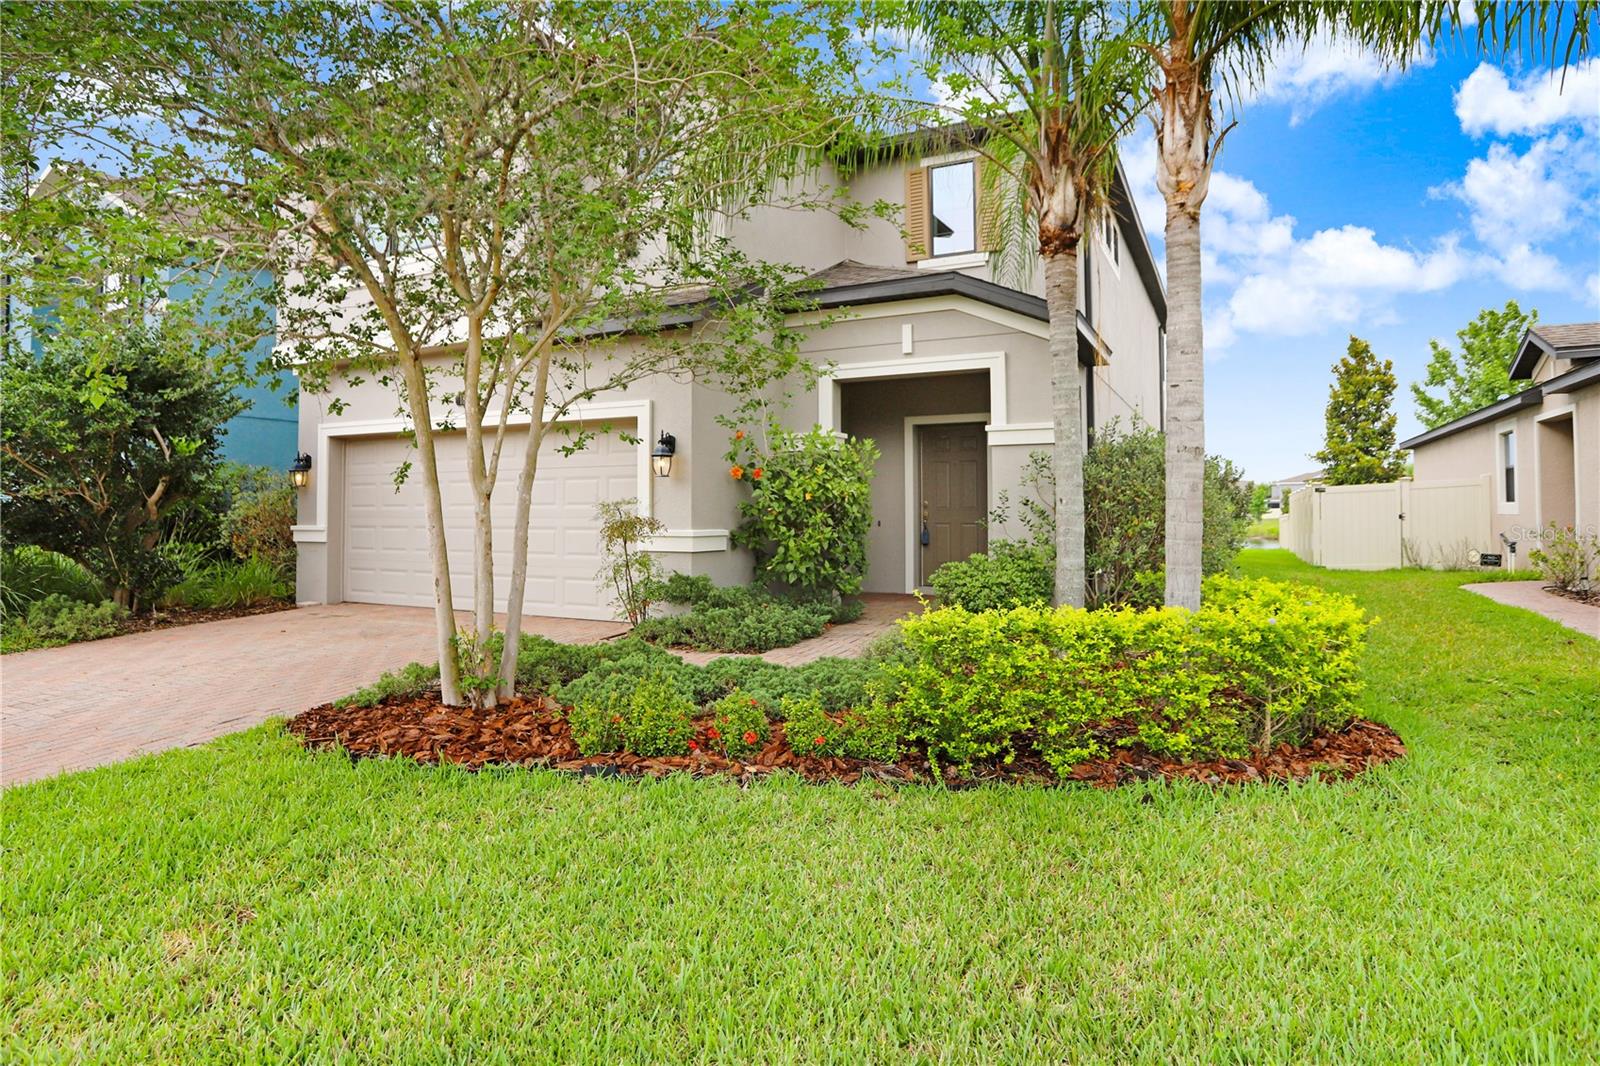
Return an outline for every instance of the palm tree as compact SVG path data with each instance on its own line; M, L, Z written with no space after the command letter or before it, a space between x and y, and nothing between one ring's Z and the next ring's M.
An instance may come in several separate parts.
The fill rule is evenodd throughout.
M1052 380L1055 499L1055 603L1083 606L1085 595L1083 472L1084 427L1077 327L1079 244L1098 213L1105 210L1114 176L1118 140L1138 117L1147 61L1103 4L1065 0L1001 3L966 0L925 0L904 5L881 5L875 10L879 21L896 23L926 47L926 71L963 99L937 112L945 121L943 134L965 143L987 161L981 192L986 228L998 235L1001 269L1031 272L1033 247L1043 261ZM950 128L951 116L963 121Z
M1275 48L1286 41L1305 40L1318 30L1343 35L1402 67L1424 46L1462 26L1457 0L1396 4L1353 2L1301 3L1282 0L1149 0L1134 20L1161 80L1154 91L1158 186L1166 203L1165 244L1169 304L1166 425L1166 603L1196 609L1200 603L1204 462L1202 297L1200 219L1214 162L1231 125L1217 132L1213 93L1219 81L1231 86L1254 82L1265 73ZM1478 47L1488 53L1524 47L1536 56L1555 55L1564 37L1563 64L1587 52L1589 27L1600 2L1584 0L1568 5L1518 0L1502 4L1484 0L1476 5Z

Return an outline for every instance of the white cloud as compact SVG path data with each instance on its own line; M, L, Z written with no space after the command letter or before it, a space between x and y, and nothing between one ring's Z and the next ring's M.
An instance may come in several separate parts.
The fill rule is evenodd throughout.
M1464 131L1475 136L1489 131L1499 135L1529 134L1571 121L1592 128L1600 124L1600 58L1591 58L1567 68L1564 75L1560 70L1538 70L1513 82L1500 70L1486 63L1480 64L1456 90L1454 109Z
M1583 286L1585 293L1590 302L1590 308L1600 315L1600 270L1589 275Z
M1356 92L1391 83L1402 75L1402 70L1348 39L1319 32L1303 44L1287 43L1278 48L1259 87L1241 92L1243 100L1257 99L1289 103L1291 125L1298 125L1327 100L1342 93ZM1432 66L1433 55L1422 50L1412 57L1410 67Z
M1164 235L1165 219L1165 202L1156 184L1157 155L1154 132L1148 125L1140 127L1136 133L1124 140L1120 146L1120 159L1129 182L1130 190L1144 228L1149 235L1158 238Z
M1510 145L1499 143L1491 145L1485 157L1470 161L1462 180L1432 189L1434 196L1454 196L1471 207L1474 234L1487 243L1507 243L1539 239L1565 230L1575 205L1574 196L1584 164L1572 152L1573 144L1563 133L1536 142L1520 156Z
M1574 277L1556 258L1525 243L1520 243L1513 246L1494 261L1493 268L1496 275L1509 287L1525 291L1537 290L1570 291L1574 286Z

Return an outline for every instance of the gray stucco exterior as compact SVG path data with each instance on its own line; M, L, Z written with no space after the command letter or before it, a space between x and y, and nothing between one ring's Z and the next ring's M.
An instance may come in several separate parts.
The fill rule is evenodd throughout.
M1016 496L1027 453L1051 447L1050 373L1043 302L1034 285L995 286L986 256L958 256L907 264L899 228L879 220L858 231L827 216L767 211L739 223L731 233L746 252L820 272L846 259L893 269L894 277L878 287L843 287L830 310L798 313L791 321L806 332L801 350L824 372L818 387L798 393L783 417L792 428L822 427L873 437L882 452L874 485L866 591L905 592L916 584L909 562L915 533L907 475L908 420L967 415L984 427L988 504L994 507L1001 491ZM651 378L586 405L583 415L623 425L639 437L636 490L641 507L665 522L667 530L652 546L667 568L732 584L751 579L751 559L729 542L745 487L729 477L724 461L729 432L718 420L735 402L706 384ZM1161 424L1164 297L1123 247L1120 266L1099 236L1084 240L1080 324L1085 354L1099 348L1098 363L1080 368L1095 427L1115 418ZM314 457L312 485L300 493L298 594L302 603L345 600L346 459L367 440L392 438L403 429L394 393L369 380L333 389L345 408L334 416L325 395L302 395L298 446ZM863 200L902 196L904 168L884 166L855 175L850 188ZM670 478L651 477L646 455L662 430L675 434L678 447ZM1135 218L1122 219L1123 241L1144 243ZM560 460L545 460L538 478L562 478ZM990 537L1020 535L1021 529L995 528Z

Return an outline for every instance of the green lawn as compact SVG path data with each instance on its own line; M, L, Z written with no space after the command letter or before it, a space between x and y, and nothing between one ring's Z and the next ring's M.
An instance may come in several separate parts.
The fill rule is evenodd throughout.
M1379 616L1367 662L1366 713L1398 727L1412 756L1354 783L1214 791L1189 786L1103 792L996 787L966 792L804 786L784 779L744 791L722 782L581 780L542 772L467 773L304 754L273 724L208 745L6 791L1 1060L588 1061L1476 1061L1568 1063L1600 1059L1600 643L1454 588L1466 574L1317 572L1276 550L1244 553L1246 571L1350 591Z

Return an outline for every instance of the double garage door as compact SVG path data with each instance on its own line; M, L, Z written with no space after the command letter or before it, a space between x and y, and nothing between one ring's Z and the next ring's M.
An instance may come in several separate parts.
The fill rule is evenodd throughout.
M531 509L525 613L608 620L616 614L608 593L595 578L601 564L595 503L638 496L638 446L624 441L614 431L595 435L581 452L565 457L556 449L566 438L553 434L546 438L535 479ZM416 455L405 440L352 440L345 445L343 508L343 588L346 601L431 607L433 596L421 478L414 463L409 477L396 491L395 472ZM473 609L473 512L466 476L464 435L453 434L436 438L455 607L460 610ZM509 586L516 483L524 462L525 431L517 431L507 438L493 499L496 607L502 607Z

